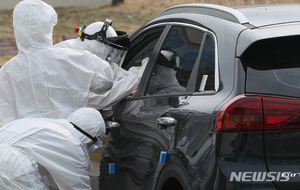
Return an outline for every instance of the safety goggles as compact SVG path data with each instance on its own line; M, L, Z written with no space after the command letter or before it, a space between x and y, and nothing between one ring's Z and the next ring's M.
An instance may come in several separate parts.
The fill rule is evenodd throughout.
M83 134L92 140L92 142L87 145L87 149L88 153L94 152L95 151L99 149L103 146L100 136L96 137L94 135L94 137L89 134L83 130L75 124L71 122L70 122L74 127L76 129Z
M97 142L93 142L87 145L87 149L88 153L91 153L96 151L102 147L103 147L103 144L100 138L100 136L97 137Z
M91 35L85 33L84 31L86 27L85 23L82 27L76 27L75 30L75 34L76 32L82 41L87 40L96 40L110 47L111 51L107 54L106 59L107 61L111 63L113 62L119 65L122 63L126 55L128 49L130 45L130 42L129 37L127 32L123 31L116 31L117 36L113 37L107 37L106 34L108 27L112 25L112 20L108 19L106 19L100 31L97 32Z
M158 57L157 64L167 67L173 68L176 72L177 71L180 69L180 63L176 61L177 57L177 53L174 49L170 47L165 47L167 48L163 48L160 53ZM168 59L163 53L167 53L171 55L171 58Z

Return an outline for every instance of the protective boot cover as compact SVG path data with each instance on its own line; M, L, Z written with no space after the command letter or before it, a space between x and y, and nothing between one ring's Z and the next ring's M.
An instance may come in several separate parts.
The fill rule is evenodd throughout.
M89 91L98 94L103 94L111 89L114 76L111 68L108 63L104 61L97 56L87 51L81 51L73 49L53 47L52 36L53 28L57 21L57 15L54 9L49 5L39 0L24 0L15 6L13 14L13 23L18 51L18 55L13 58L5 64L0 71L0 89L1 93L0 100L0 126L18 118L29 117L65 118L76 109L87 106Z

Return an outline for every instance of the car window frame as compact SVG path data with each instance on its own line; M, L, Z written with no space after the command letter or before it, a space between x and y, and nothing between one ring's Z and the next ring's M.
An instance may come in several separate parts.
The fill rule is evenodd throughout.
M213 32L205 28L192 24L176 22L169 22L170 25L174 26L183 26L187 27L204 32L204 37L203 35L201 46L199 49L199 53L195 63L199 63L198 64L194 64L193 71L190 76L189 81L188 87L192 89L188 89L191 94L191 92L194 94L206 94L204 95L210 94L214 94L218 92L220 85L219 70L218 51L217 37L216 36ZM196 81L198 73L198 69L200 65L200 62L203 51L204 43L207 35L210 35L214 41L215 49L215 84L215 90L213 91L204 91L200 92L196 90ZM192 87L195 86L195 88Z
M141 35L149 34L154 29L160 27L164 27L164 28L152 53L144 73L141 79L141 82L139 86L135 97L130 96L125 99L137 99L156 98L170 96L189 96L193 94L214 94L218 91L220 83L219 82L219 70L218 53L217 49L218 49L216 37L214 33L202 27L192 24L176 22L167 22L155 24L145 28L138 33L146 33ZM186 27L198 30L204 33L204 34L198 56L196 60L194 65L193 70L189 78L188 85L188 90L185 92L177 94L172 94L156 95L146 96L146 93L148 85L155 62L167 36L168 36L170 29L175 26ZM198 70L204 45L203 44L205 41L207 35L212 36L215 46L215 91L206 91L200 92L196 90L196 81L198 73ZM136 41L136 35L132 38L133 44L141 43L140 41ZM128 62L126 66L129 69L131 66L128 67Z
M193 68L193 70L188 83L187 88L190 91L192 91L197 94L214 94L218 91L220 83L219 80L219 72L217 48L217 43L215 35L211 32L207 30L206 30L202 39L201 47L200 47L198 56L196 62L198 62L198 64L195 64ZM214 40L215 50L214 48L215 54L215 68L214 75L215 79L214 84L214 91L209 90L199 91L196 89L200 87L197 86L197 77L199 73L200 62L202 57L205 43L207 36L212 36L210 37Z

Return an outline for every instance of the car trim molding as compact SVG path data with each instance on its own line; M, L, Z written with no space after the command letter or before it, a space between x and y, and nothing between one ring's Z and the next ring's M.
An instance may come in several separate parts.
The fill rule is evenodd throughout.
M248 19L239 11L233 8L227 7L220 5L211 4L199 3L194 3L190 4L187 4L174 6L167 9L158 14L157 17L159 17L172 14L183 13L189 13L204 14L213 16L225 19L234 22L242 24L246 24L249 23Z

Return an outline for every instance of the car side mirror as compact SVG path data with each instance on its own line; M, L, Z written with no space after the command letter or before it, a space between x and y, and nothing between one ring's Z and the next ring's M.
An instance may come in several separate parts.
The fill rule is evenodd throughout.
M177 124L177 120L171 117L161 117L156 120L157 126L158 128L162 130L166 130L169 127L175 126Z

